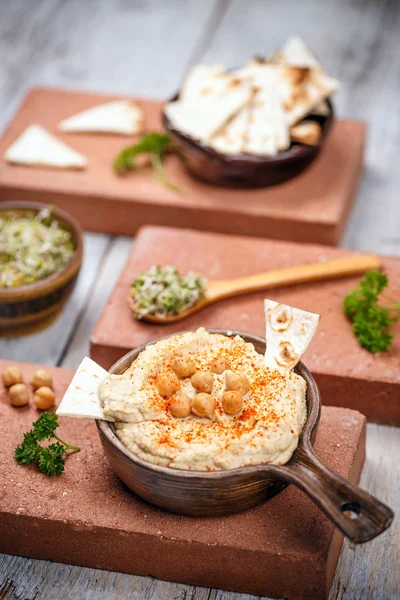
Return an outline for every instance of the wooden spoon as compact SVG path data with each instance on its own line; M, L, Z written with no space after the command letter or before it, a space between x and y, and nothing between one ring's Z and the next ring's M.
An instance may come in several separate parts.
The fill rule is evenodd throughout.
M229 297L289 285L344 277L361 274L371 269L379 269L381 265L381 258L375 255L361 255L334 260L285 268L239 278L209 281L207 285L205 296L202 300L183 312L172 316L145 315L141 320L156 324L170 324L185 318L195 312L202 309L211 304ZM133 312L138 312L133 298L129 295L129 305Z

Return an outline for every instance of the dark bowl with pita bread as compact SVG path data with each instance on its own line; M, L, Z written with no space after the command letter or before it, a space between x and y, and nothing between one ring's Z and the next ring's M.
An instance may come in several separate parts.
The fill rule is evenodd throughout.
M308 167L318 155L325 143L334 121L334 111L332 103L328 98L329 113L325 116L309 114L306 121L315 121L320 125L321 129L320 139L316 145L309 145L293 142L289 148L271 158L246 154L224 154L194 139L190 136L174 128L167 116L163 112L163 124L166 131L173 141L186 167L190 174L201 181L220 186L236 188L258 188L272 186L286 181L298 175ZM177 93L169 102L175 101L180 97Z

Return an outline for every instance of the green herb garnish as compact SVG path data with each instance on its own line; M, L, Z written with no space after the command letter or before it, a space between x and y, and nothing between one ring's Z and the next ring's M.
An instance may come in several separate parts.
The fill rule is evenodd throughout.
M400 302L381 294L388 284L388 279L386 275L376 270L370 270L363 278L357 288L349 293L344 299L344 312L351 321L354 332L360 344L370 352L375 353L389 349L394 336L390 329L400 316ZM378 304L380 297L391 303L387 305Z
M130 146L121 151L115 158L113 162L113 169L119 174L123 174L128 171L137 168L136 161L136 157L141 154L146 154L149 156L152 166L159 181L166 186L177 191L181 191L181 188L167 178L163 164L163 160L167 154L173 150L173 145L171 140L168 135L163 134L156 132L145 134L138 143Z
M160 316L169 316L178 314L186 310L204 298L206 287L206 280L196 273L190 272L183 276L175 267L169 266L163 267L153 266L146 272L139 275L134 281L130 287L130 292L135 303L137 312L135 314L136 318L140 320L144 316L150 314Z
M32 283L49 276L63 269L71 260L75 252L75 246L71 232L62 228L56 219L52 218L50 209L45 209L38 213L28 213L22 216L11 210L0 216L0 288L16 287L22 285Z
M48 475L59 475L64 471L65 461L68 451L77 452L81 448L66 443L55 434L58 424L58 416L52 413L44 412L33 424L33 429L24 434L23 442L15 450L14 458L20 465L26 465L36 463L40 471ZM46 446L42 446L39 442L53 439L58 440Z

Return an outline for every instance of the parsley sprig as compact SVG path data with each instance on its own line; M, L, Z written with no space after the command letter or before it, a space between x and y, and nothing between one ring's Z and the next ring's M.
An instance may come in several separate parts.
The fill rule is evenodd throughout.
M391 345L394 335L391 330L391 326L395 323L400 316L400 301L381 294L388 284L388 279L386 275L376 270L370 270L363 278L357 288L349 293L344 299L344 312L352 323L353 330L360 344L370 352L375 353L388 350ZM391 304L383 305L378 303L381 298Z
M145 134L138 143L127 147L116 156L113 162L113 169L119 174L123 174L130 170L137 168L136 161L137 156L141 154L148 154L154 171L159 181L166 186L176 191L182 191L179 186L167 178L163 164L163 160L167 154L173 150L172 140L167 135L156 132Z
M68 451L75 452L80 451L79 447L68 444L56 435L55 431L58 426L58 418L55 414L44 412L33 424L33 429L24 434L23 442L15 450L14 458L20 465L26 465L36 463L40 471L48 475L59 475L64 471L65 461ZM52 439L57 440L47 446L42 446L39 442Z

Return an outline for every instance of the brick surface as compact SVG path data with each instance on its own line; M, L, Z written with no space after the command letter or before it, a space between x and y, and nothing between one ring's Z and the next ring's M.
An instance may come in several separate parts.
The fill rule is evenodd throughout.
M149 170L141 170L123 177L116 176L111 169L113 157L130 142L129 136L64 134L56 129L59 122L70 115L113 98L94 94L48 89L33 89L28 95L0 141L0 198L6 200L28 200L55 204L71 213L85 229L105 233L131 235L142 225L149 224L183 227L248 235L337 245L351 208L362 165L365 125L359 121L341 120L335 125L321 154L307 170L297 177L281 185L257 190L239 190L219 188L196 181L187 174L180 160L175 156L168 157L165 163L169 178L182 186L182 193L177 193L161 185ZM84 172L8 165L3 158L4 152L26 127L37 122L87 157L88 165ZM145 125L148 130L161 129L160 114L162 103L150 100L138 100L145 113Z
M290 598L325 598L331 584L343 537L312 502L301 492L292 486L262 505L244 513L221 518L192 518L169 514L138 499L114 475L105 459L93 420L60 418L60 437L80 446L82 451L68 458L64 474L50 479L33 468L20 466L13 459L14 449L39 414L32 404L27 408L17 409L10 406L5 389L0 389L0 548L1 552L141 575L151 575L162 579L222 588L263 595ZM317 452L330 468L354 482L358 482L365 455L365 418L355 411L324 406L315 444ZM59 402L73 372L50 368L54 375L56 395ZM36 368L31 365L21 365L26 382ZM10 362L0 361L0 371Z
M359 276L339 280L292 286L230 299L211 306L182 321L170 326L140 323L133 320L127 301L129 286L136 274L154 264L173 264L184 272L191 269L203 273L210 279L233 278L289 266L315 262L355 254L348 251L318 246L163 228L148 227L140 231L125 268L91 337L91 351L93 359L107 368L130 349L148 341L173 332L200 327L235 329L265 336L263 298L267 297L309 311L321 314L321 320L316 334L303 359L311 370L321 390L323 403L356 409L366 415L368 420L387 424L400 425L400 321L395 326L396 335L390 351L373 355L360 347L342 310L342 298L358 284ZM389 294L400 298L400 259L383 257L384 269L388 273L390 284Z

